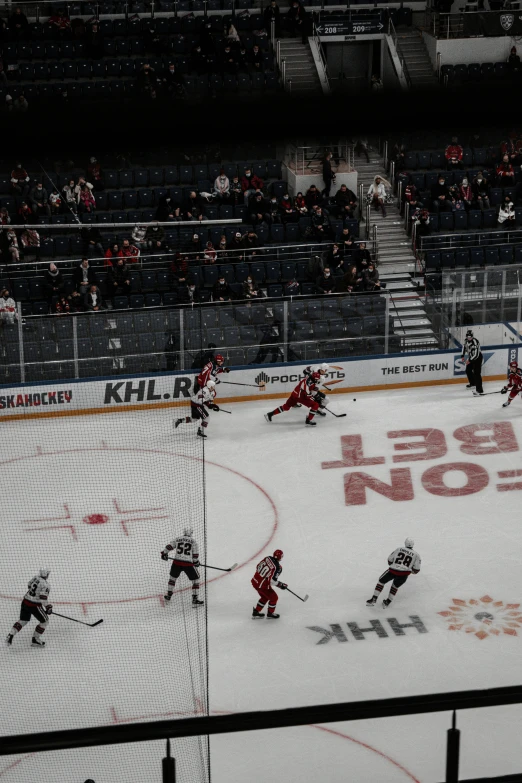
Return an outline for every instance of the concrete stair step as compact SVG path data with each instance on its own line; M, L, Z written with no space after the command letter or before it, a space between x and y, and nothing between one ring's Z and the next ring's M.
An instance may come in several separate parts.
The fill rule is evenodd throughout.
M423 310L424 306L424 302L420 298L410 297L400 298L392 295L390 303L390 307L393 307L397 311L410 311L413 309L419 310Z
M404 328L402 329L408 330L411 328L429 327L431 323L427 317L422 318L420 317L411 317L407 318L401 315L400 319L393 317L393 326L394 330Z
M403 347L409 347L414 348L417 346L425 346L432 345L435 351L438 347L438 341L436 337L431 335L426 335L425 339L415 338L408 338L406 337L403 341Z
M399 272L395 272L387 271L389 272L384 272L379 276L388 283L394 282L411 282L411 277L408 272L403 271Z
M387 284L387 290L392 291L407 291L413 289L413 285L411 282L401 281L388 281Z
M400 336L408 337L412 337L419 338L423 336L430 337L435 337L433 330L429 328L417 327L412 327L411 329L403 328L394 328L394 333Z
M429 322L427 315L424 311L412 309L410 310L402 309L404 310L395 311L390 305L390 313L393 319L403 320L409 324L407 325L411 325L411 319L416 318L421 318L426 320Z

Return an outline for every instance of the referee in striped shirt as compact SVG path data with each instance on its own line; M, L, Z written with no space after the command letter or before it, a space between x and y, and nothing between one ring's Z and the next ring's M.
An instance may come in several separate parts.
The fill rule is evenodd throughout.
M484 395L483 389L481 371L483 358L479 341L474 337L471 328L466 333L462 354L463 361L467 353L466 368L466 373L469 382L465 388L477 389L472 393L475 395Z

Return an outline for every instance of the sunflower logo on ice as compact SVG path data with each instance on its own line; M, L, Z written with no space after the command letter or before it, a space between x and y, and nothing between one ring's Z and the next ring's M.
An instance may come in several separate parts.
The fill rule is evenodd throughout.
M463 631L469 634L473 634L481 640L485 639L490 635L498 636L502 634L518 636L518 630L522 628L522 613L519 609L520 604L505 603L501 601L496 601L486 594L483 598L467 600L457 599L452 599L452 605L449 609L438 613L445 618L448 623L448 630L455 631Z

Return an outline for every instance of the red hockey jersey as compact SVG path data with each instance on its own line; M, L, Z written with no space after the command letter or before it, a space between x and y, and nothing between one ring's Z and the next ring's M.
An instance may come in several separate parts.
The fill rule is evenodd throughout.
M522 373L519 369L518 371L509 373L507 388L511 389L516 386L517 390L522 390Z
M282 567L277 559L271 556L267 556L257 565L255 574L251 581L253 585L256 589L267 589L271 587L271 581L277 582L282 572Z
M310 397L317 391L319 390L319 386L315 382L311 375L309 375L302 378L292 392L292 396L299 397L303 395Z
M224 372L224 368L219 366L212 361L209 361L203 368L198 376L197 381L200 387L204 387L209 379L217 381L217 375Z

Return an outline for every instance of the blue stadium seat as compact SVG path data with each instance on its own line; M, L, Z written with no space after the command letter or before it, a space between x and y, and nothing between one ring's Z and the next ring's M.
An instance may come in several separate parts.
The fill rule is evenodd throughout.
M476 247L474 248L470 248L469 253L470 258L470 262L472 266L482 266L484 263L484 249L481 247Z
M427 169L431 167L431 156L430 152L426 151L419 151L417 154L418 160L418 164L420 169Z
M483 228L492 228L496 227L498 223L497 216L497 211L494 209L487 209L483 211Z
M456 230L467 230L468 226L468 213L464 210L456 210L454 214L454 224Z
M455 251L455 267L468 267L470 263L469 255L469 251L466 249L460 249Z
M484 260L486 265L494 265L499 263L499 254L497 248L484 248Z
M440 263L441 267L446 268L451 268L455 266L455 262L454 251L440 251Z
M470 210L468 213L468 229L478 229L482 228L482 210Z
M500 264L511 264L513 260L513 245L504 245L499 248L499 260Z
M139 189L138 192L139 205L143 208L150 207L152 206L154 197L152 190L148 189Z
M126 190L123 194L123 202L126 209L137 209L138 203L138 195L137 191L133 190Z
M440 212L439 215L440 230L444 232L453 231L454 227L454 217L453 212Z
M149 170L149 182L151 187L156 186L162 186L164 181L164 172L162 168L155 167L150 169Z
M426 253L425 261L426 269L427 270L440 268L441 264L440 253L438 252L430 251Z

